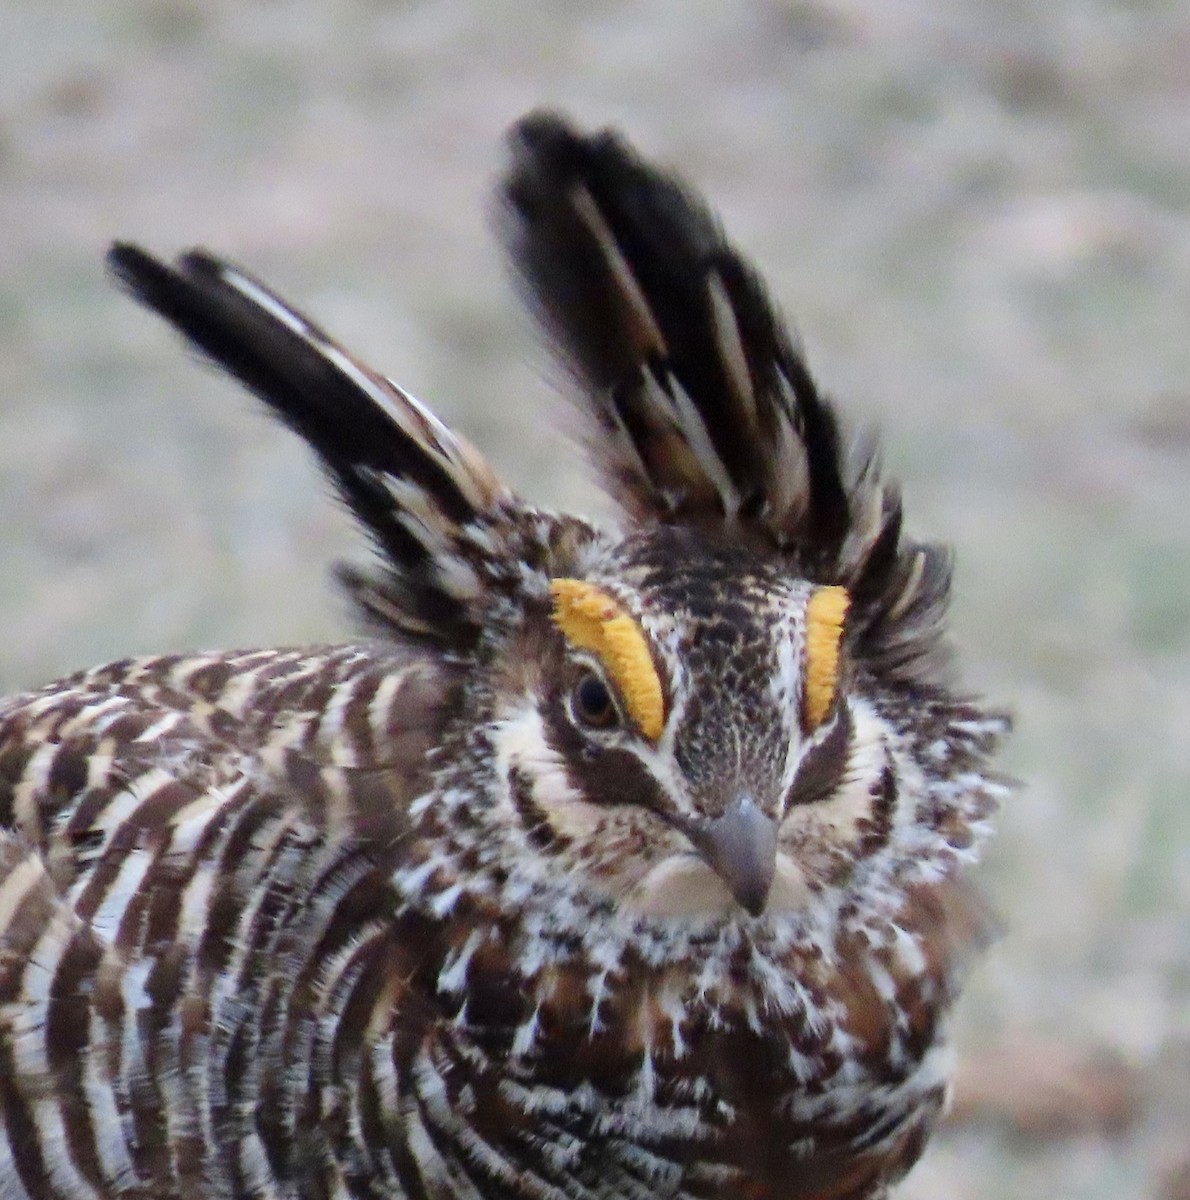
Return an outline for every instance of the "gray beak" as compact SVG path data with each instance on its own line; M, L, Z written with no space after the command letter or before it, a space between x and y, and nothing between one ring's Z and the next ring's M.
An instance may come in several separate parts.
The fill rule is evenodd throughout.
M753 916L759 916L766 904L774 875L777 840L775 824L756 804L750 796L744 795L732 803L719 817L689 824L685 831L698 851L724 882L738 903Z

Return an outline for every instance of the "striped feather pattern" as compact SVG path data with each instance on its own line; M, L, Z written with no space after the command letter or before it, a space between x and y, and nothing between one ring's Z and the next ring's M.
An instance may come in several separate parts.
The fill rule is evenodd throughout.
M348 588L381 637L340 646L164 656L113 662L0 704L0 1200L880 1200L918 1157L947 1094L947 1016L990 921L963 877L1007 788L988 765L1007 723L945 690L935 672L949 580L945 553L902 537L900 500L870 454L844 455L836 424L757 279L686 186L652 169L614 134L580 135L558 116L534 113L515 128L503 197L511 253L584 388L598 464L630 520L623 537L531 508L512 495L461 438L250 275L200 250L167 265L126 244L109 258L122 285L259 396L308 442L380 551L375 575L348 574ZM610 601L660 699L642 738L616 673L552 609L558 580ZM838 656L814 651L812 602L823 582L846 586L851 602Z
M376 862L399 847L409 828L405 805L428 778L417 766L440 731L446 690L425 663L404 666L376 650L349 646L320 653L267 653L140 660L92 671L5 711L6 738L0 757L7 834L0 849L0 944L4 945L0 1052L11 1069L4 1071L4 1132L11 1170L0 1164L0 1196L70 1197L154 1194L220 1196L274 1195L298 1130L320 1120L309 1108L346 1112L363 1103L359 1078L346 1086L321 1070L353 1052L335 1034L359 1041L368 1029L343 1020L348 1007L377 999L363 984L383 954L397 900ZM312 1179L341 1173L314 1163Z
M511 932L518 917L466 863L484 837L457 839L472 850L439 859L432 847L436 825L411 819L430 780L413 766L425 752L393 764L394 730L440 736L449 689L426 668L360 645L312 653L278 652L133 660L81 674L62 687L17 700L0 713L4 837L0 844L0 1112L0 1195L37 1199L122 1196L321 1196L598 1197L733 1194L741 1162L755 1152L748 1129L716 1151L729 1105L721 1076L736 1046L736 1100L770 1086L758 1063L795 1054L813 1071L838 1058L828 1028L806 1031L790 986L812 987L822 949L784 940L763 953L776 971L749 1003L715 978L713 944L701 973L706 1015L685 1014L692 997L671 964L650 968L632 947L630 926L615 933L586 917L589 942L542 958ZM941 1087L933 1069L877 1076L908 1114ZM783 993L790 1021L749 1035L746 1008ZM823 1137L820 1105L790 1106L791 1129ZM666 1079L691 1051L677 1052L678 1028L694 1053L689 1094ZM439 786L446 821L458 792L445 781L468 773L454 766ZM578 1082L597 1063L603 1099ZM902 951L889 946L885 974L904 971ZM929 939L945 937L930 912Z

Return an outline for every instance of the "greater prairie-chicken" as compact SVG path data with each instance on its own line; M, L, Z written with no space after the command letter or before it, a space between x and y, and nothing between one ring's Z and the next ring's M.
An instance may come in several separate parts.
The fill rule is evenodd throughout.
M373 638L313 649L167 655L98 667L0 705L0 1193L2 1200L373 1197L448 1200L879 1198L917 1157L947 1093L947 1015L985 923L963 880L1004 786L987 765L1005 722L941 682L948 554L903 535L900 500L869 454L845 451L835 418L755 276L697 197L609 133L581 135L553 114L534 114L515 127L500 200L510 255L579 385L594 465L625 518L618 533L533 508L504 486L471 446L249 275L201 251L167 266L129 244L110 251L119 282L266 402L309 443L380 553L376 573L344 573Z

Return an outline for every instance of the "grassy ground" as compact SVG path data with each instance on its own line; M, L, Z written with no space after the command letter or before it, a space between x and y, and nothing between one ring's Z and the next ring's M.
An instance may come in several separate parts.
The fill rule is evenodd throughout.
M914 1199L1177 1196L1176 1162L1190 1153L1190 218L1190 9L1175 0L928 3L924 0L596 3L162 0L57 4L10 0L0 24L0 681L6 691L124 652L333 638L344 622L324 582L326 563L357 546L298 446L110 289L100 271L103 245L118 234L166 251L201 242L248 263L475 439L523 491L542 501L588 507L590 492L566 470L545 414L551 402L528 323L516 310L485 222L501 129L532 105L561 104L586 122L613 122L706 188L800 326L815 370L857 423L878 422L914 528L958 545L956 622L969 680L1018 712L1009 765L1027 784L1006 814L985 874L1008 931L975 982L959 1026L973 1094L992 1088L933 1148L902 1191Z

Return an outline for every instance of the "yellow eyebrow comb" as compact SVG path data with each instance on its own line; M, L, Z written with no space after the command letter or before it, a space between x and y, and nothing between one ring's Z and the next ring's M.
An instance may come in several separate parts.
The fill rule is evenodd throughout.
M659 739L664 723L664 704L661 683L644 634L639 625L614 598L593 584L575 579L560 578L549 581L553 601L553 619L568 640L576 647L590 652L597 657L620 695L628 715L646 737L653 741Z

